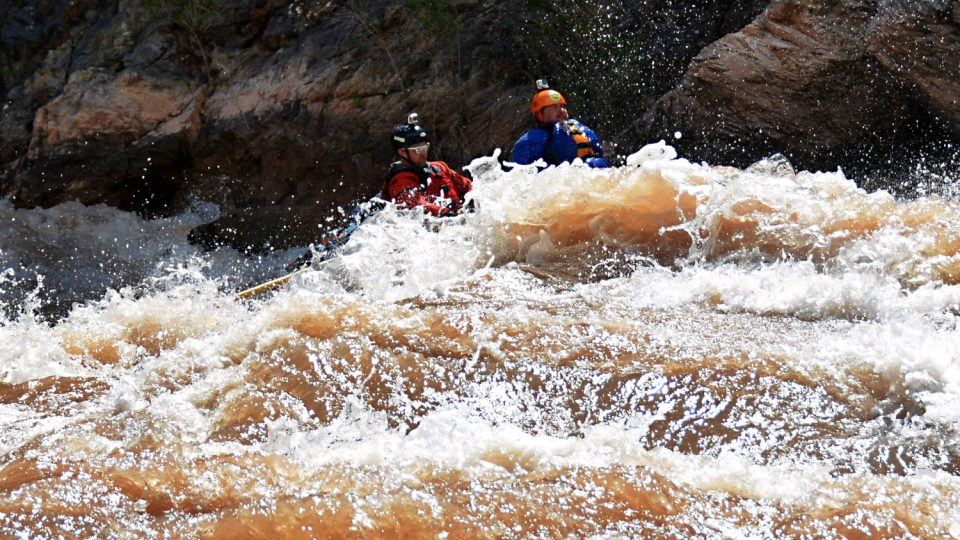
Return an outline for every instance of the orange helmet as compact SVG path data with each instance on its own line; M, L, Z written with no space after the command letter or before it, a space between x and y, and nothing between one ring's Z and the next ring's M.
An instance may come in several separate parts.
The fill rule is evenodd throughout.
M536 93L533 98L531 104L531 113L535 116L548 106L561 105L566 105L566 102L563 96L557 91L550 89L545 89Z

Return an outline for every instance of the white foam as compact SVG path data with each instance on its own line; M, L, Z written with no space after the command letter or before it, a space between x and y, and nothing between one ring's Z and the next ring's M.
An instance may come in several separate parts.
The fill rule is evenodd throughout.
M56 333L50 328L30 318L24 318L16 322L0 326L0 342L5 343L0 349L0 382L12 384L54 376L70 377L88 375L89 371L79 360L69 357L59 345Z
M678 155L675 149L668 145L662 140L656 143L647 145L640 150L628 156L626 160L627 165L633 167L638 167L647 162L654 161L667 161L676 159Z
M354 405L326 428L302 431L292 419L272 422L269 440L260 447L260 451L286 455L314 469L321 470L337 463L404 469L436 466L455 469L470 474L512 474L517 470L532 472L569 467L604 469L614 466L646 467L675 483L706 492L713 491L749 498L781 501L790 504L809 504L819 508L845 505L849 493L836 489L827 464L810 463L758 464L748 457L726 452L717 457L690 455L661 448L646 449L641 442L653 417L638 417L615 423L590 426L579 437L561 437L529 433L509 423L490 423L461 406L450 406L432 412L421 419L417 427L405 435L400 430L387 430L385 417ZM901 479L918 489L934 491L941 487L960 488L960 481L946 473L933 472L911 479ZM860 475L863 482L876 481L869 475Z

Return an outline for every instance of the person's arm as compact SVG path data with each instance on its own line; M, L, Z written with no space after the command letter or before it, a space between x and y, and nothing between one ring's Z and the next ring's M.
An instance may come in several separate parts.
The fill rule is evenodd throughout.
M548 132L544 129L532 129L521 136L516 142L511 153L511 161L518 164L525 165L530 164L538 159L543 158L548 140Z
M448 194L453 203L445 215L456 214L466 208L471 211L474 207L471 200L471 205L465 207L466 200L466 196L472 189L472 180L456 171L444 162L432 162L431 165L435 167L448 180L456 195L455 198Z
M442 174L449 178L454 186L462 202L463 197L470 191L472 190L472 180L461 174L444 162L432 162L431 164L439 167Z
M413 172L402 172L395 175L390 181L387 187L387 194L390 200L399 207L404 208L413 208L418 206L423 207L425 212L436 217L441 217L449 213L450 209L440 205L430 202L428 198L423 195L419 178Z

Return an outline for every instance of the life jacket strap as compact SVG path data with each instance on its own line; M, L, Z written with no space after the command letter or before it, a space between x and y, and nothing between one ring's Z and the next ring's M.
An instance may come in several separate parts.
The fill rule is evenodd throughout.
M583 159L590 157L595 157L596 153L588 137L579 126L572 121L568 120L562 124L564 130L573 140L576 144L577 150L577 157Z

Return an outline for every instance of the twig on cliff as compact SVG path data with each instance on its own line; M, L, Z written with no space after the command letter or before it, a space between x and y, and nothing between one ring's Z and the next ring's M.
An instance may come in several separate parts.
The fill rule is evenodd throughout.
M210 28L214 21L220 14L222 0L138 0L142 5L155 15L165 15L177 27L185 31L193 45L198 50L201 60L205 80L209 87L212 83L210 72L212 65L203 36Z
M405 93L405 87L402 75L388 46L382 32L378 32L372 27L361 8L356 0L351 0L345 3L344 7L350 12L372 39L376 42L377 46L383 51L389 61L400 86L401 91Z

